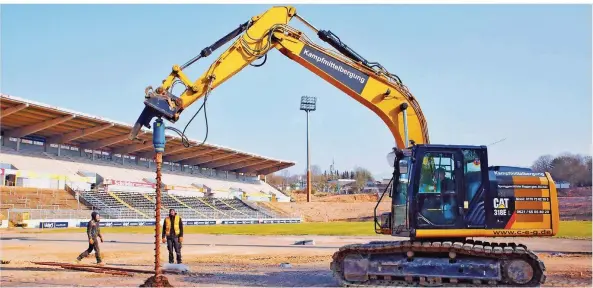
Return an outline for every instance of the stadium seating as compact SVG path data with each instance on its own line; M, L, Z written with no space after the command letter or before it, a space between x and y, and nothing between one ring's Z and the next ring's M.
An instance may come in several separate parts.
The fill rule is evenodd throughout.
M243 191L255 191L273 188L267 185L248 183L236 180L232 182L218 179L175 174L163 174L164 182L178 185L191 186L199 183L207 187L215 187L214 192L218 195L222 192L226 192L229 196L220 198L170 195L164 191L162 199L163 207L161 214L166 215L169 208L174 208L184 214L184 218L208 218L212 219L247 218L268 218L276 216L258 210L246 204L241 200L230 196L230 191L235 189ZM2 162L11 164L18 169L25 170L57 173L73 176L80 175L83 171L96 173L104 179L122 179L121 175L125 175L124 181L144 182L154 175L152 171L140 169L131 169L115 163L102 160L94 162L83 157L63 156L58 156L39 151L17 151L10 149L3 149L3 157ZM80 197L90 205L90 209L99 210L110 218L135 219L142 219L154 217L154 193L140 193L116 191L108 191L100 188L95 191L81 191ZM70 199L76 201L73 196L69 195Z
M103 214L107 214L110 218L129 219L138 219L147 218L146 216L138 212L131 209L110 195L106 192L99 189L99 191L83 191L80 196L86 201L93 206L93 210L99 210Z
M161 215L167 215L170 208L174 208L179 214L188 219L219 219L242 218L270 218L275 216L267 212L263 212L251 207L238 199L225 199L205 198L186 196L176 196L163 193ZM82 193L82 197L88 202L92 204L94 208L107 214L112 218L131 219L142 219L154 217L154 199L156 195L151 193L117 192L109 193L102 191L92 191Z
M0 200L1 198L0 210L1 218L13 220L23 215L18 215L24 212L29 214L29 217L46 218L50 218L59 216L68 217L77 216L87 218L90 214L89 209L83 204L79 204L73 195L65 190L12 187L0 186ZM8 213L10 209L13 214Z
M174 208L186 219L268 218L277 217L270 212L258 210L257 206L246 204L243 199L236 198L243 192L247 195L255 194L268 195L281 193L263 181L255 180L224 179L202 174L177 171L168 171L164 166L163 182L168 185L179 185L197 191L199 187L206 187L210 189L212 196L201 197L193 196L193 191L185 191L180 195L175 193L170 194L163 190L161 215L168 215L168 208ZM22 149L18 152L12 148L2 148L2 163L13 165L17 170L44 173L60 174L69 177L78 177L96 174L100 181L107 179L111 179L141 183L154 183L154 172L150 168L136 165L131 161L124 163L97 158L93 160L88 157L63 154L59 156L37 150ZM108 218L135 219L145 219L154 217L155 192L125 191L118 191L103 187L95 189L79 190L82 201L89 204L88 209L98 210ZM70 199L77 203L73 196L68 194ZM67 182L64 188L70 188Z
M67 175L77 175L81 171L95 172L105 179L115 179L138 182L143 182L147 179L154 179L154 170L140 165L136 165L128 163L124 165L119 162L97 158L93 160L86 156L82 156L65 155L65 153L60 156L50 154L45 152L22 149L18 152L11 148L3 147L2 151L4 157L2 162L11 164L21 170L32 170L42 172L48 172ZM168 171L167 167L164 167L162 180L166 184L170 185L174 184L188 186L199 184L209 187L215 192L220 192L227 193L232 189L239 190L249 193L258 193L275 194L278 199L288 199L288 197L270 185L262 181L256 180L240 180L229 176L229 179L217 178L202 174L177 171ZM126 179L121 179L124 174ZM128 162L132 162L128 158Z

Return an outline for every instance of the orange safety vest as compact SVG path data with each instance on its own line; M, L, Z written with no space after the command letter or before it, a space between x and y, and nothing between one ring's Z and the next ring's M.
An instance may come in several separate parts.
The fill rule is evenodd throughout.
M174 229L176 236L180 234L180 227L179 229L180 217L177 215L175 215L174 222ZM168 236L170 235L170 231L171 223L170 217L167 217L165 220L165 225L164 229L165 229L166 236Z

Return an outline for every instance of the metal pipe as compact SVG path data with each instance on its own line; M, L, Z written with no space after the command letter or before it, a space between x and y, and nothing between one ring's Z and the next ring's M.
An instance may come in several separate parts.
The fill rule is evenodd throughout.
M402 103L400 106L401 109L403 114L404 133L405 142L404 143L404 147L401 148L404 149L408 147L409 143L408 129L407 112L408 104L406 103Z
M306 20L299 15L297 14L294 15L294 16L303 23L318 34L319 30Z
M311 202L311 179L310 162L310 158L309 139L309 111L306 111L307 119L307 134L306 138L307 144L307 190L307 202Z
M156 192L155 215L155 263L155 280L159 279L161 273L160 264L160 241L161 243L160 235L161 227L160 222L161 192L161 180L162 156L162 152L157 152L155 156L156 168Z
M166 139L165 134L165 126L162 119L158 118L153 125L153 145L155 150L156 176L156 192L155 215L155 260L154 279L157 286L160 286L162 280L168 281L162 274L160 267L161 222L161 198L162 174L163 154L165 150Z

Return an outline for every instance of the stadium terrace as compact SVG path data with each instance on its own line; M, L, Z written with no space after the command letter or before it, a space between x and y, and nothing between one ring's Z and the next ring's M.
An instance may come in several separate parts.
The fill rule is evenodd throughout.
M155 188L152 134L150 130L142 130L140 137L145 143L132 142L127 137L133 126L127 124L2 94L0 99L2 111L1 118L1 138L0 181L4 198L10 200L2 205L2 226L7 225L8 221L33 228L52 227L80 227L80 219L86 219L92 210L99 210L107 220L104 225L155 225L147 219L154 219ZM164 189L162 210L174 208L187 219L189 225L208 225L234 223L292 223L301 221L293 217L282 217L256 204L269 201L289 202L290 198L266 182L266 175L293 166L294 162L268 158L216 145L208 144L187 148L183 146L180 137L167 135L167 145L164 157L163 176Z

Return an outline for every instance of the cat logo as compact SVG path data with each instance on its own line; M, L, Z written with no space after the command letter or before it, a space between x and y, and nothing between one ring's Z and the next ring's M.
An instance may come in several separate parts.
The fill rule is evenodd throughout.
M493 200L494 208L497 209L508 209L508 198L494 198Z

